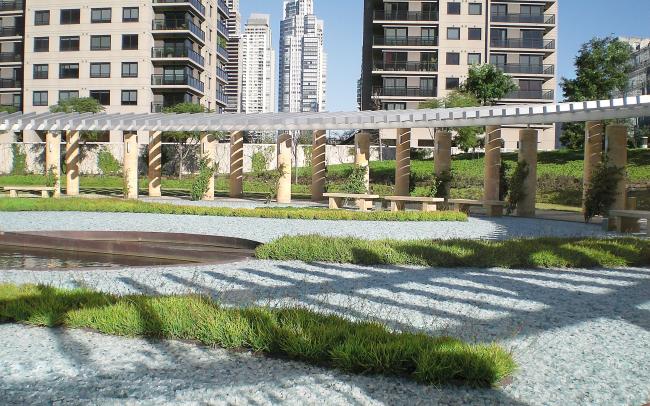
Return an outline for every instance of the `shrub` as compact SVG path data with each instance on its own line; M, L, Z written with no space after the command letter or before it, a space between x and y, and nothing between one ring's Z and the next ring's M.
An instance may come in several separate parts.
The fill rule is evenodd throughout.
M12 168L11 175L26 175L26 154L18 144L12 144Z
M589 222L595 215L606 215L609 210L616 199L616 191L618 183L622 180L625 175L624 168L609 166L606 157L594 170L591 180L587 186L584 205L584 214L585 222Z
M59 178L58 174L53 170L55 169L51 167L47 169L45 176L45 186L48 187L54 187L57 185Z
M277 194L279 189L279 184L281 179L285 172L286 168L285 164L281 164L275 169L262 172L262 173L259 177L263 184L266 191L266 204L268 204L273 200L277 198Z
M451 171L444 171L435 176L435 192L431 197L443 198L448 199L449 197L452 179L453 179Z
M210 186L210 180L213 179L216 171L216 165L212 164L211 160L208 158L201 158L199 162L199 173L194 179L191 186L191 200L196 201L203 199L203 198L208 191Z
M102 176L109 176L118 175L122 170L122 165L113 155L107 148L102 148L98 154L98 167L100 171Z
M355 165L352 170L352 171L342 186L340 190L344 193L355 194L366 194L369 192L366 183L366 168L364 167Z
M514 171L508 183L508 194L506 208L507 213L510 214L516 210L518 204L526 197L525 190L525 182L530 170L526 161L519 161L516 166Z

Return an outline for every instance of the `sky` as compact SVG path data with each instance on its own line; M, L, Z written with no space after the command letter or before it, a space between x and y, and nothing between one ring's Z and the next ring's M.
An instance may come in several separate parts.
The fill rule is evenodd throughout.
M582 44L595 36L619 36L650 37L650 0L559 0L558 77L575 77L573 61ZM360 77L361 65L363 13L363 0L315 0L315 14L325 22L325 50L328 56L327 111L353 111L357 109L357 81ZM271 14L274 47L277 51L279 43L279 23L282 17L282 0L239 0L243 26L251 13Z

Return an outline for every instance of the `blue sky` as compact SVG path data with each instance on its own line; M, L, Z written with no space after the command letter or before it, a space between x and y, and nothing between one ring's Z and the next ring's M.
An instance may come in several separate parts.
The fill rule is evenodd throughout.
M648 18L650 14L650 0L559 0L559 76L571 77L574 75L573 60L582 43L587 41L594 36L604 36L608 35L650 37L650 26ZM356 110L356 84L360 74L362 39L363 0L315 0L316 15L325 21L325 47L328 54L328 111ZM279 22L282 16L282 0L240 0L240 7L243 25L251 13L271 14L274 45L277 51L279 36Z

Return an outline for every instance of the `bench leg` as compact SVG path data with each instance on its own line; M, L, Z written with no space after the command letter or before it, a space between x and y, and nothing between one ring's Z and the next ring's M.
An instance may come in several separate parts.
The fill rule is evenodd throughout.
M425 212L433 212L437 211L437 204L433 203L422 202L422 211Z
M488 217L502 217L503 215L503 206L487 205L485 205L486 213Z
M44 190L40 192L42 193L41 194L42 198L49 198L50 194L49 196L49 191Z
M372 201L368 201L364 199L357 199L356 204L360 211L370 211L368 210L372 208Z
M338 198L330 197L329 200L329 208L332 209L340 209L342 204L342 198Z
M469 215L471 210L471 206L467 204L456 204L456 208L455 211L459 211Z
M399 211L399 209L398 205L396 201L391 201L390 204L390 208L391 212L395 212Z
M10 197L15 198L19 197L18 196L17 191L15 190L10 190L9 193Z

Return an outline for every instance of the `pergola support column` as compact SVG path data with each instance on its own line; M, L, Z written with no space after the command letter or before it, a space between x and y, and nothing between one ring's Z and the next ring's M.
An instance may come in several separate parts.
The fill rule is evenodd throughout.
M326 132L319 130L313 132L312 149L312 185L311 187L312 201L317 202L323 201L324 197L326 180Z
M56 178L53 195L55 197L60 197L61 186L60 177L61 173L60 169L61 155L61 132L56 132L48 131L46 135L45 171L45 174L52 173Z
M80 131L66 131L66 154L65 158L66 166L66 195L71 196L78 196L80 191L80 175L79 171L80 149Z
M437 131L435 134L434 164L435 175L438 177L446 173L451 174L451 159L452 137L451 132L443 131ZM450 186L448 183L445 193L448 197Z
M161 197L162 195L161 187L162 181L162 131L150 131L148 150L148 193L149 197Z
M137 133L133 132L123 132L124 142L123 169L124 173L125 191L124 197L127 199L138 199L138 193L138 150Z
M243 197L244 158L244 140L242 131L236 131L231 133L230 150L230 164L229 187L229 196L232 198L239 198Z
M370 149L370 134L366 132L360 132L355 135L355 165L359 167L364 169L365 172L364 177L366 192L370 193L370 173L369 169Z
M410 157L411 135L411 129L407 128L401 128L397 129L396 150L396 163L395 186L395 196L410 196Z
M523 185L523 199L517 203L517 215L524 217L534 217L536 213L535 207L536 205L537 179L537 166L538 144L538 131L531 129L521 129L519 135L519 152L518 157L519 161L527 163L528 172Z
M501 126L487 126L485 138L484 187L484 200L488 200L495 201L500 200L501 160L501 150L503 143L501 136Z
M584 170L583 179L583 196L582 200L583 204L583 213L586 193L590 184L594 171L602 161L603 146L604 126L600 121L588 121L585 124Z
M212 166L216 164L216 137L212 134L203 132L205 133L201 133L200 144L201 155L202 159L206 160L207 164ZM213 201L215 197L215 179L213 174L208 181L208 187L203 196L202 200L207 201Z
M291 193L292 154L292 138L290 133L284 133L278 137L277 158L277 164L282 173L279 181L277 193L277 203L290 203L292 198Z
M627 140L628 130L625 125L620 125L615 124L608 125L606 129L608 166L613 167L620 168L625 172L627 166ZM613 210L623 210L627 209L627 185L625 173L616 186L615 191L616 198L611 208ZM611 231L615 229L620 225L616 223L621 219L614 221L610 221L608 225ZM621 229L629 229L630 224L620 223Z

